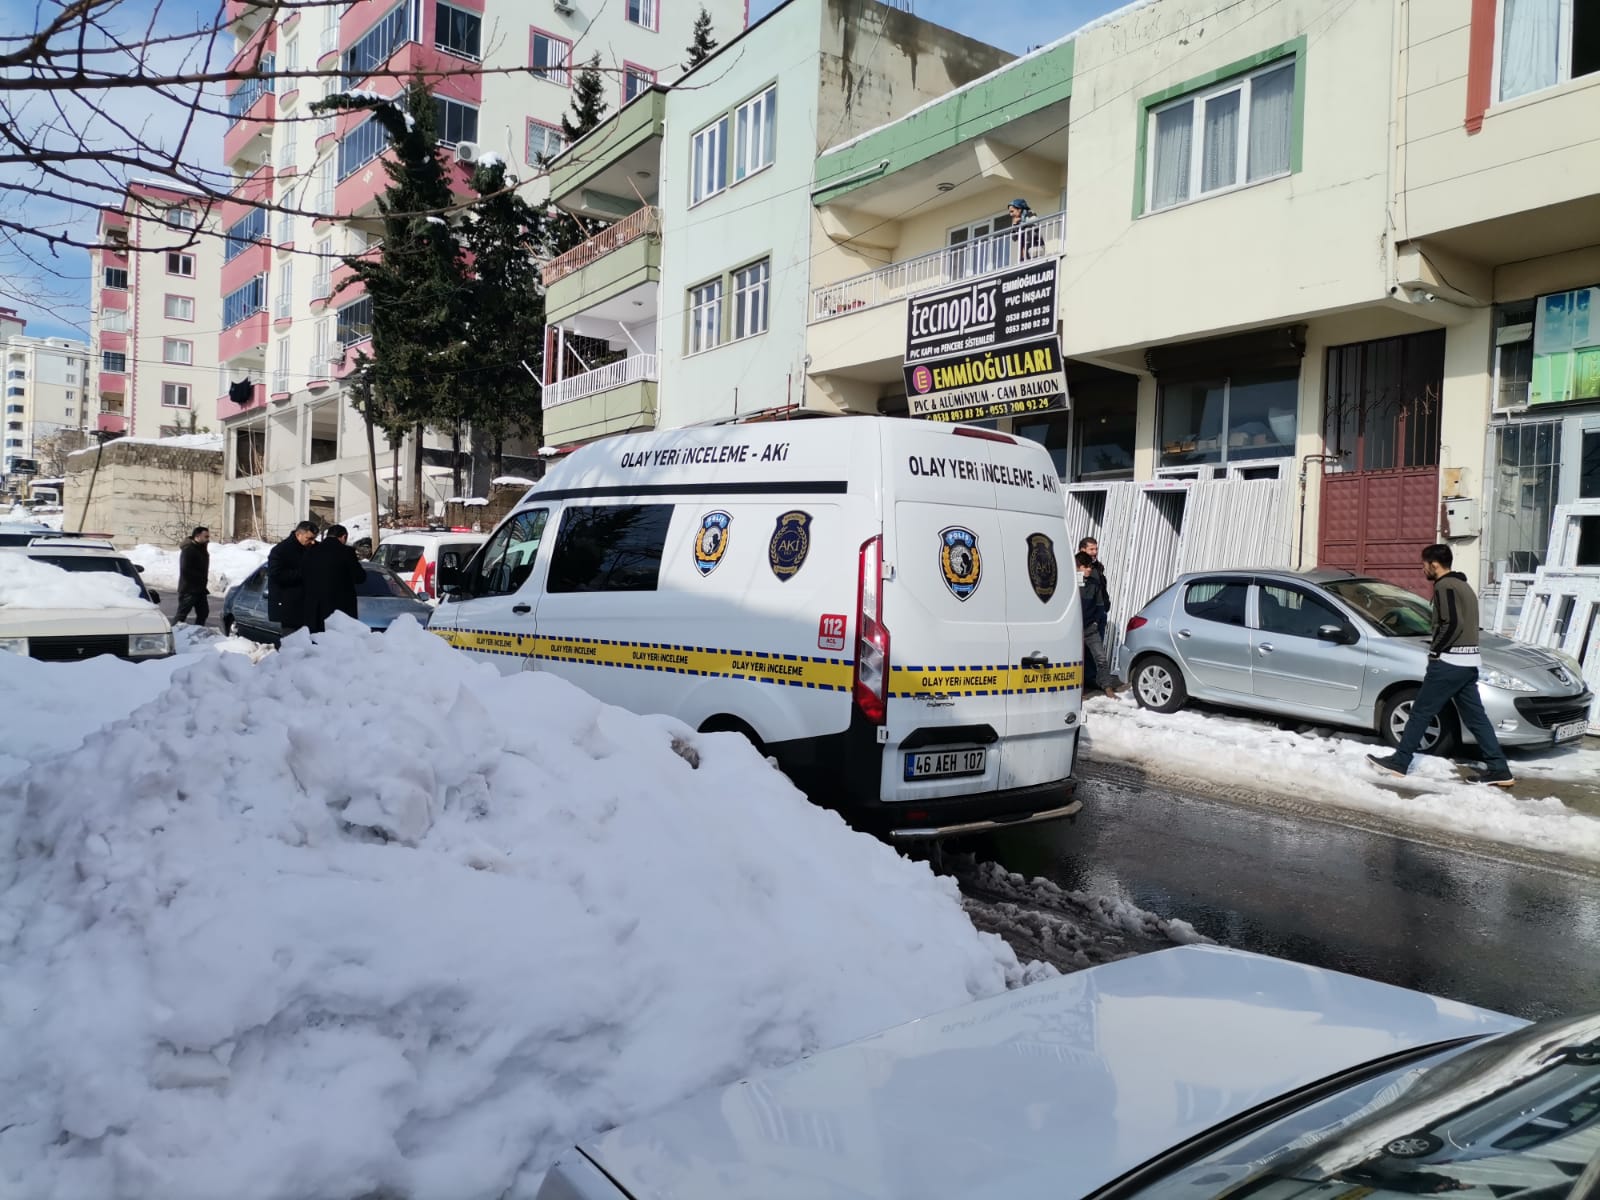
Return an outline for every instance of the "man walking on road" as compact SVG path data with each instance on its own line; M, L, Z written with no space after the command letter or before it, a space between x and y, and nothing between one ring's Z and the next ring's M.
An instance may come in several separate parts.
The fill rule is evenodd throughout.
M188 613L193 612L197 626L205 626L209 617L208 589L209 571L209 530L205 527L196 527L179 549L178 602L173 624L183 624Z
M358 616L357 589L365 577L365 570L354 550L347 545L348 531L343 525L334 524L326 530L321 541L315 543L305 553L304 563L306 614L308 628L314 633L324 632L326 619L337 611L354 618Z
M305 556L316 535L316 527L311 521L302 521L290 535L273 548L267 559L268 617L280 626L284 637L307 625L305 581Z
M1480 653L1478 600L1464 574L1452 571L1453 555L1449 545L1435 544L1422 551L1424 576L1434 584L1432 632L1428 665L1421 685L1413 701L1407 724L1395 753L1385 757L1369 754L1369 759L1381 770L1404 777L1431 721L1453 701L1463 726L1472 734L1487 769L1471 781L1509 789L1515 781L1478 693Z

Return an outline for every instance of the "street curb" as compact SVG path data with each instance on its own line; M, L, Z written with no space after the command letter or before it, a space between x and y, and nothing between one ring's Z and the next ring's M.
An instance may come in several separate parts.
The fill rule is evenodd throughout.
M1431 825L1421 824L1332 803L1311 804L1280 793L1267 792L1197 780L1175 773L1166 773L1081 756L1075 773L1082 782L1104 784L1137 792L1155 785L1183 799L1219 802L1240 808L1259 810L1342 828L1352 828L1490 860L1512 863L1589 880L1600 880L1600 864L1586 859L1497 842L1489 839L1452 834Z

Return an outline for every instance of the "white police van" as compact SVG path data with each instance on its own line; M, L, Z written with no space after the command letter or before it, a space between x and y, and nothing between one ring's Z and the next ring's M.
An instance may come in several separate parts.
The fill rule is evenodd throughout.
M442 600L428 626L460 649L513 671L539 668L564 677L603 700L640 712L668 713L701 730L738 730L775 758L797 784L862 827L902 838L929 838L1069 815L1083 676L1081 617L1058 477L1042 446L981 428L872 417L839 418L662 431L604 439L576 450L533 487L461 572L440 573Z

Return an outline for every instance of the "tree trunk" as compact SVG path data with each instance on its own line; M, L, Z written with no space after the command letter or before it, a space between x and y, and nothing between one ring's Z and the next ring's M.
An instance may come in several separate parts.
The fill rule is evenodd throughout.
M413 496L414 508L418 525L427 525L426 510L423 488L423 448L424 426L419 422L413 429L414 439L412 469Z
M459 497L463 496L461 464L460 460L461 452L461 429L459 425L454 425L451 432L452 442L452 497Z
M492 461L492 479L501 477L504 473L503 458L503 437L497 435L494 439Z
M369 406L364 413L364 422L369 464L369 483L371 528L370 533L371 552L375 555L380 542L379 521L379 508L375 435L374 423Z

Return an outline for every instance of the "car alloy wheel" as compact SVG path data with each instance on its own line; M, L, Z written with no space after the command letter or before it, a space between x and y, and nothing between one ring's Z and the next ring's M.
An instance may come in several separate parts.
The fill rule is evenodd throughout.
M1174 692L1174 679L1164 664L1152 663L1141 668L1137 677L1138 696L1148 707L1159 708L1171 702Z
M1419 1158L1433 1153L1442 1148L1443 1144L1442 1140L1432 1135L1418 1134L1392 1140L1385 1145L1384 1152L1390 1156L1400 1158Z
M1412 700L1406 700L1394 707L1390 717L1391 744L1397 745L1403 736L1407 724L1409 720L1413 704ZM1424 733L1420 747L1421 753L1430 753L1438 746L1442 731L1441 719L1437 714L1430 722Z

